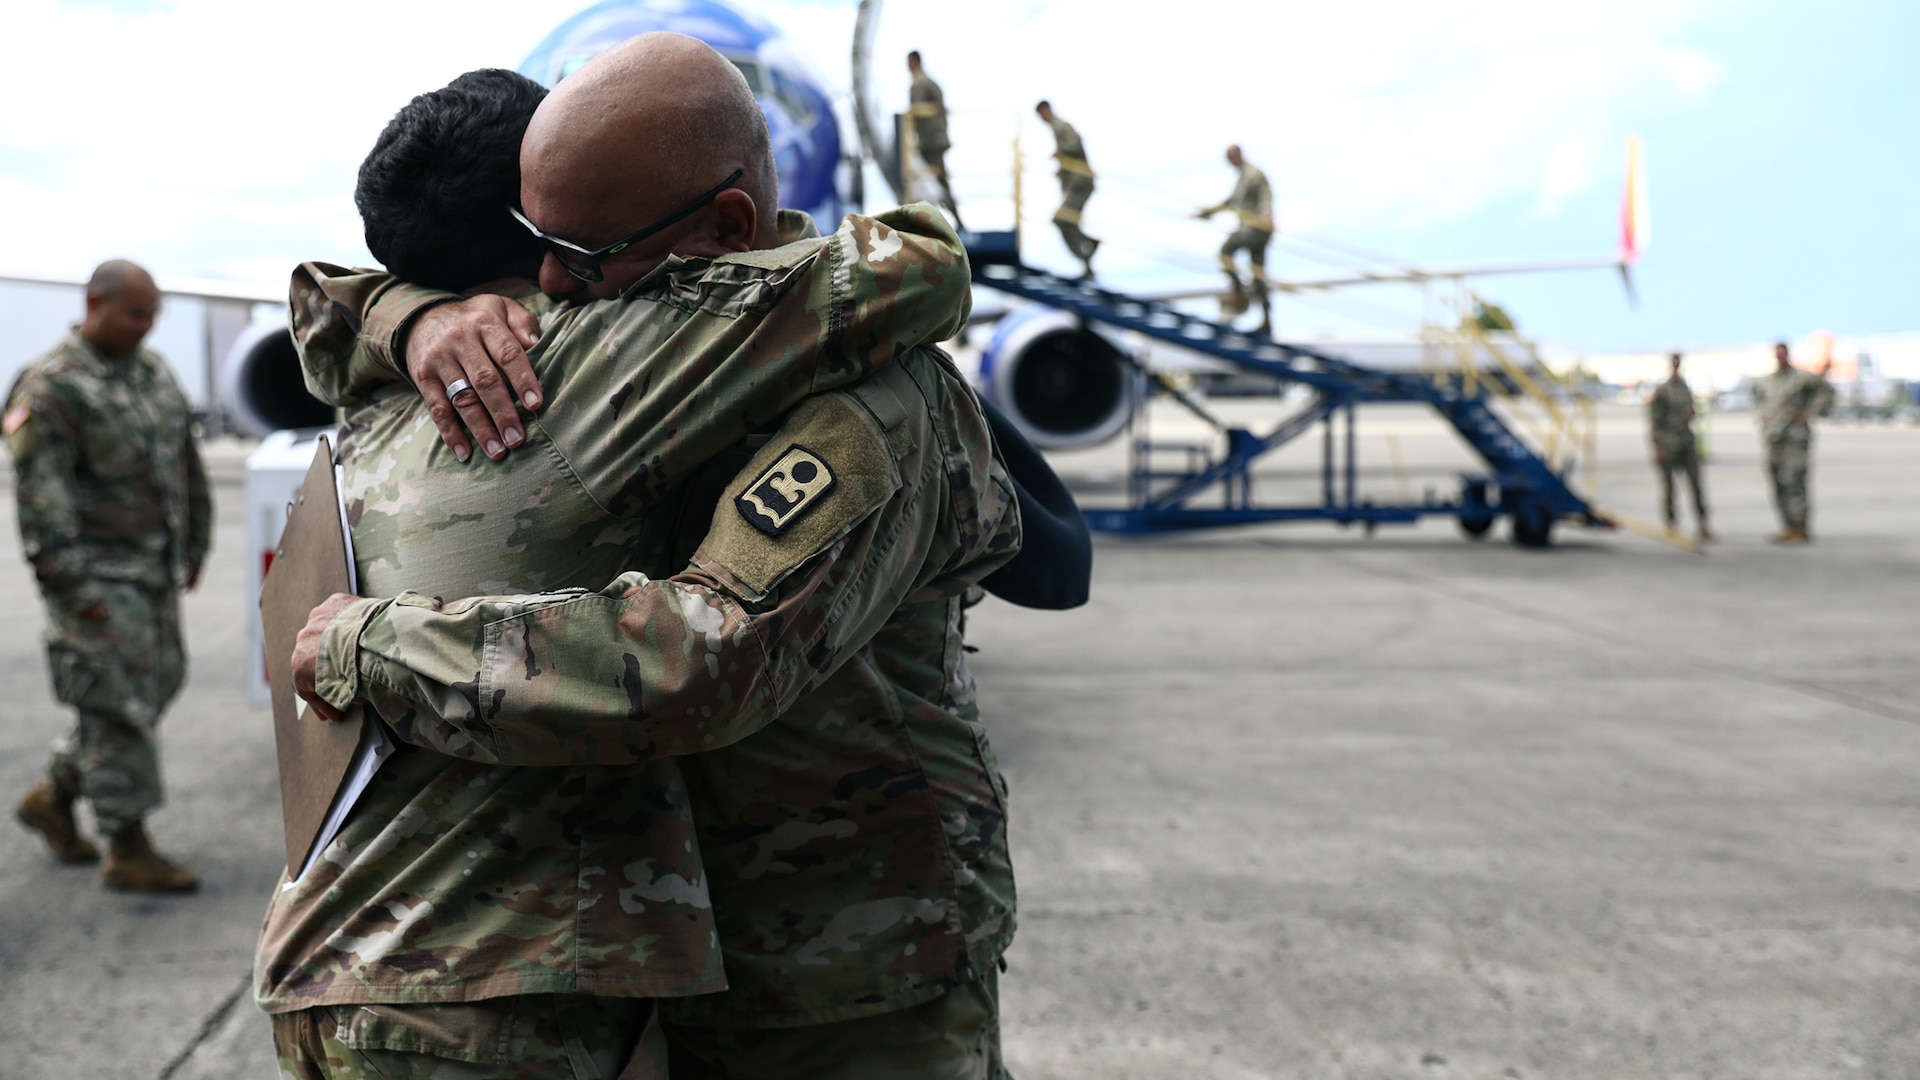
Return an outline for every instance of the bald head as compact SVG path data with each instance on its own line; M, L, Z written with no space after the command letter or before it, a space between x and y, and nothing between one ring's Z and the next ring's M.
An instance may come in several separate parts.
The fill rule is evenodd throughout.
M100 264L90 276L86 290L86 314L80 328L81 336L104 355L121 356L133 353L150 331L159 310L160 294L152 278L143 268L128 260L114 259Z
M670 254L711 256L777 244L778 183L764 114L738 69L702 41L679 34L660 32L638 36L597 57L560 83L536 111L521 147L522 209L543 231L591 250L612 243L682 208L739 169L742 177L708 207L604 262L601 292L616 293ZM540 281L569 293L582 286L548 278L558 265L549 256Z
M113 259L102 263L94 270L87 283L86 296L109 299L118 295L130 285L154 289L154 281L145 269L126 259Z
M1240 146L1234 144L1227 147L1225 154L1227 160L1232 166L1239 167L1244 164L1244 158Z

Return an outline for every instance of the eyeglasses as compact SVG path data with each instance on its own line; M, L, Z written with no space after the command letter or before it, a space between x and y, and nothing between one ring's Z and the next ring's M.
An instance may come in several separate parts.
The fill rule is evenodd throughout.
M562 238L544 232L515 207L508 207L512 216L542 242L565 270L579 280L593 284L605 279L600 263L605 259L618 254L635 244L685 219L711 203L719 194L731 187L743 176L744 169L735 169L725 180L678 211L615 242L595 250L587 249Z

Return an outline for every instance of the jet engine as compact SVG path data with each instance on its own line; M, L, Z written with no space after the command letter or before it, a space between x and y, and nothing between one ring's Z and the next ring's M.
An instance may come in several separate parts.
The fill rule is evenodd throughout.
M1118 341L1067 312L1036 305L1016 311L997 322L992 338L981 353L978 377L982 394L994 402L1035 446L1044 449L1071 449L1098 445L1116 436L1126 425L1144 396L1137 371L1128 361Z
M283 318L253 322L236 338L221 367L218 394L237 432L261 438L277 430L325 427L335 424L335 409L311 395L305 387L299 357Z

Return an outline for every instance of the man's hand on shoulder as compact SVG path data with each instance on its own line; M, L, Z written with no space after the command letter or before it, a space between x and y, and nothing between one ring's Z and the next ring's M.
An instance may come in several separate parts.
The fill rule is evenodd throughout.
M443 441L463 463L470 458L474 442L491 458L499 461L525 440L519 408L539 409L543 397L526 352L539 338L537 319L517 302L501 296L484 294L439 304L418 315L408 332L403 348L409 376L425 401ZM450 397L449 385L459 391Z

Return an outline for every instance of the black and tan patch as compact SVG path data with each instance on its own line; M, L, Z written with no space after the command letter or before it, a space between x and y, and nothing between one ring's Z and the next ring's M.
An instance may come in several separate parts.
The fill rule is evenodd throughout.
M901 482L896 456L872 414L846 393L829 393L810 398L790 414L773 441L764 446L738 475L754 479L743 487L736 482L714 509L709 529L693 561L734 580L748 602L758 602L791 571L832 545L869 514L885 506ZM759 509L743 505L749 494L755 494L795 449L804 452L823 465L831 462L832 489L814 492L787 515L778 535L761 528ZM810 483L824 483L817 474Z
M793 523L815 506L832 490L836 481L833 471L823 457L795 442L734 501L744 518L765 536L777 538Z

